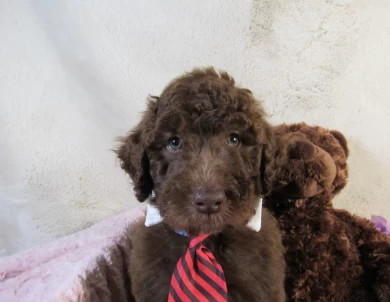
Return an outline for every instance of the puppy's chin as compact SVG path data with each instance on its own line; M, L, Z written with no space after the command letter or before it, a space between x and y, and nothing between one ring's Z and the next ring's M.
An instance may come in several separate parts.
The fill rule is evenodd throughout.
M227 225L227 224L222 214L218 213L209 215L205 214L200 214L194 215L190 218L182 219L174 219L167 217L164 220L173 230L178 231L185 231L189 234L193 236L209 233L218 233L222 231Z
M208 215L206 214L198 214L194 215L190 218L184 219L173 219L168 217L164 218L164 222L168 224L174 231L184 231L193 236L210 233L220 233L229 226L238 227L242 227L246 225L250 217L247 219L241 219L244 217L240 217L240 219L230 219L222 214L220 213Z

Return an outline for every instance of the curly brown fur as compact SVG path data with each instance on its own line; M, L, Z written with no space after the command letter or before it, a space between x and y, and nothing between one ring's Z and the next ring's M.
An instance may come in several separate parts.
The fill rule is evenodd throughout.
M311 127L303 123L294 125L283 125L275 129L276 135L313 143L317 147L329 153L334 162L336 169L330 185L322 186L325 179L323 171L327 169L329 157L321 161L310 162L307 158L315 155L309 147L299 148L289 153L291 157L290 161L295 161L296 152L306 160L296 165L288 164L280 171L288 175L280 175L281 179L298 178L297 183L303 184L305 179L310 179L318 177L319 193L307 198L294 199L288 198L285 194L275 193L265 199L265 205L276 216L283 235L283 243L286 250L286 293L289 301L379 301L383 302L390 301L390 238L378 232L368 220L354 216L345 211L334 209L332 205L332 198L347 184L348 170L346 162L349 153L346 140L339 131L329 131L320 127ZM294 166L299 168L294 172ZM301 153L308 153L306 157Z
M188 239L176 234L173 230L185 230L191 234L214 233L205 243L213 252L224 269L230 301L284 301L284 261L280 235L274 218L265 211L263 215L263 229L258 233L245 227L258 204L260 196L270 191L277 171L286 158L286 152L274 136L273 129L265 120L263 110L250 91L236 86L234 80L226 73L208 69L197 69L174 80L166 87L160 96L150 98L148 108L141 122L128 136L123 138L117 153L123 168L131 177L137 198L143 202L154 189L156 196L153 202L158 208L165 222L147 229L141 222L134 236L133 262L130 269L134 295L138 301L166 301L172 274L176 264L188 245ZM200 213L195 204L195 198L217 191L222 198L218 212L210 214ZM233 142L232 136L239 139L239 143ZM173 142L181 148L173 149Z

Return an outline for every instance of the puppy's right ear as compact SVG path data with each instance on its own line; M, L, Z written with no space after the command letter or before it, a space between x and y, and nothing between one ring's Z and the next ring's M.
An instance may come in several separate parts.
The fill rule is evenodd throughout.
M121 163L121 167L128 173L133 182L135 194L138 200L142 202L145 201L153 190L153 180L150 174L149 160L148 157L147 150L154 138L154 130L155 118L157 110L157 97L152 97L148 99L148 108L144 114L142 119L135 129L130 132L127 136L119 138L120 145L115 151Z

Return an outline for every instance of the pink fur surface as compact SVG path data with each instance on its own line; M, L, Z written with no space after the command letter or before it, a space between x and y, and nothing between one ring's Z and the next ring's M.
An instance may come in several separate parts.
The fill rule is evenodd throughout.
M115 252L115 248L125 236L126 230L129 230L137 219L145 215L145 207L140 207L105 220L77 233L59 239L50 243L10 256L0 258L0 301L6 302L19 301L86 301L80 298L84 296L85 285L81 280L86 278L87 274L95 269L97 265L97 259L103 257L106 262L110 263L112 259L111 254ZM94 278L106 278L103 272L94 273Z

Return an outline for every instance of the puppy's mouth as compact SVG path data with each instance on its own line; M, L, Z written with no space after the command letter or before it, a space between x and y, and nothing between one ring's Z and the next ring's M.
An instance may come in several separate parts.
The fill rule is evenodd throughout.
M192 228L189 228L190 233L198 234L211 233L217 233L222 232L225 227L224 219L220 216L214 214L214 216L208 217L204 217L204 219L199 219L199 225Z
M196 235L208 233L218 233L222 231L226 226L226 219L225 215L223 208L220 212L216 213L194 213L192 217L186 221L187 222L182 225L179 224L175 226L183 230L187 231L191 235Z

